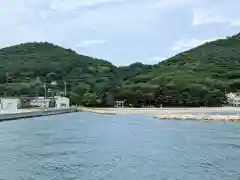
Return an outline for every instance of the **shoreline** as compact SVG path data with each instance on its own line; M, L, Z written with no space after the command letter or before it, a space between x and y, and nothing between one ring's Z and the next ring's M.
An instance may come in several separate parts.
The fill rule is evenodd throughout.
M78 110L84 112L89 112L98 114L111 115L134 115L132 114L139 115L150 115L157 119L162 120L206 120L221 121L225 121L240 122L240 107L209 107L177 108L94 108L78 107Z
M168 113L168 114L172 113L177 114L192 114L196 113L200 114L213 113L240 113L240 107L203 107L177 108L94 108L82 107L78 107L76 108L80 111L86 112L90 112L102 114L113 114L117 115L126 114L142 114L155 115L164 114Z

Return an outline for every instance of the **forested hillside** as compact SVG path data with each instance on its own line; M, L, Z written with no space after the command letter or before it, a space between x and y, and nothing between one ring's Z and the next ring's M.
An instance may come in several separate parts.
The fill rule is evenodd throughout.
M148 105L179 106L217 106L225 103L225 92L236 91L240 88L240 40L238 35L224 39L217 40L179 54L156 65L146 65L139 63L135 63L129 66L119 67L114 66L110 62L85 56L80 55L70 49L66 49L49 43L27 43L5 48L0 50L0 89L1 95L12 96L32 96L44 94L43 85L45 82L47 87L62 92L65 81L67 84L68 95L73 103L91 106L112 105L114 100L125 100L127 104L131 104L134 106ZM49 83L56 80L57 86L52 87Z
M234 92L240 89L240 39L238 35L224 39L220 39L213 42L207 43L198 47L182 53L158 64L150 71L139 75L130 79L129 85L125 85L125 89L136 93L136 97L144 95L142 92L144 88L150 93L155 93L149 96L155 99L159 99L157 103L159 104L175 106L206 106L204 105L215 106L224 103L225 99L225 92ZM136 99L132 94L132 102ZM134 89L137 91L132 91Z
M123 81L127 81L134 77L135 77L140 74L149 72L150 71L153 69L153 65L146 65L139 62L135 62L137 63L130 64L129 66L123 66L119 67L119 73L121 74L121 78Z
M55 87L51 87L59 90L63 90L64 82L65 80L67 83L68 94L75 103L82 103L82 98L86 92L96 95L105 92L108 87L114 87L119 85L119 79L118 68L113 65L109 62L102 60L80 55L70 49L66 49L49 43L28 43L6 48L0 50L0 69L1 67L0 82L1 84L0 89L2 96L5 91L8 96L31 95L31 96L36 94L40 95L44 95L43 83L47 83L48 87L50 86L50 82L55 81L59 84Z

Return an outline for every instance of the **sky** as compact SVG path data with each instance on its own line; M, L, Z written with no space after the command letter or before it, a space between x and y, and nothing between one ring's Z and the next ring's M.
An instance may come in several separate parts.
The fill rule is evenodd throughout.
M1 26L0 31L0 48L27 42L40 42L45 41L68 48L74 49L77 53L107 60L118 66L121 65L128 65L134 62L140 62L148 64L153 64L161 61L176 54L194 47L206 42L232 35L240 32L240 15L239 10L240 4L240 0L137 0L0 0L0 22Z

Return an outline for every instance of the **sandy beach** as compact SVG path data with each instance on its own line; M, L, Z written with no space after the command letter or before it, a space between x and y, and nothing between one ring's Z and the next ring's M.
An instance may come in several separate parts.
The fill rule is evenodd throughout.
M112 115L127 115L131 114L146 115L151 115L154 117L158 119L165 120L171 119L180 120L203 120L232 121L237 122L235 121L240 121L240 107L213 107L183 108L91 108L79 107L78 110L86 112L90 112L99 114Z
M240 113L240 107L209 107L185 108L93 108L79 107L78 109L82 111L88 112L92 112L102 114L114 114L118 115L135 114L157 115L168 114L193 114L198 113L196 114L219 113Z

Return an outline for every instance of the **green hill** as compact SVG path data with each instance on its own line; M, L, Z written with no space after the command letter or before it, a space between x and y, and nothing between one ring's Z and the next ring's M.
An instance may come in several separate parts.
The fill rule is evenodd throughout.
M0 84L1 82L0 90L2 93L6 91L9 96L16 95L14 96L23 95L34 95L37 93L44 95L43 82L49 83L52 81L57 81L58 85L58 90L63 90L64 82L65 80L68 86L69 94L76 103L81 103L83 95L87 92L96 94L100 94L106 91L107 88L118 85L119 79L118 68L109 62L102 60L80 55L70 49L66 49L49 43L27 43L5 48L0 50ZM36 82L37 76L41 82L37 81Z
M138 75L142 73L146 73L152 70L153 66L154 65L146 65L139 62L135 62L137 63L130 64L129 66L123 66L119 67L119 73L121 74L121 78L123 81L127 81L132 78L137 76Z
M70 49L66 49L49 43L29 43L8 47L0 50L0 89L1 95L16 96L23 96L44 95L43 83L46 83L48 88L54 88L58 91L62 91L64 87L64 82L67 82L68 95L71 99L73 103L93 106L106 104L106 97L110 93L115 100L126 100L127 104L131 104L135 106L145 105L182 106L217 106L225 103L225 92L236 91L240 88L240 41L239 34L231 37L210 42L185 52L179 54L155 65L146 65L139 63L135 63L128 66L121 67L117 67L106 61L85 56L80 55ZM55 81L59 84L55 87L51 87L50 82Z
M130 81L125 89L133 88L138 89L137 86L142 87L149 87L153 85L157 85L160 86L156 89L153 87L149 92L155 92L154 99L159 99L159 104L171 105L172 106L187 106L200 106L209 105L213 106L221 104L225 101L225 92L236 91L240 88L240 39L238 35L224 39L221 39L207 43L195 48L177 55L158 64L150 71L139 75L130 79Z

